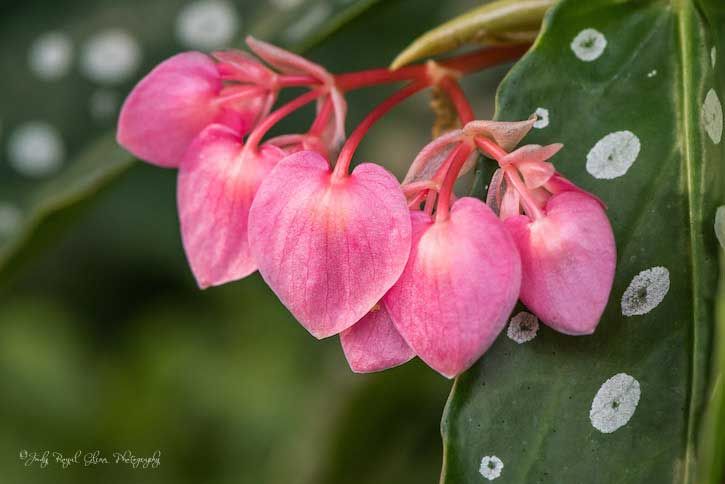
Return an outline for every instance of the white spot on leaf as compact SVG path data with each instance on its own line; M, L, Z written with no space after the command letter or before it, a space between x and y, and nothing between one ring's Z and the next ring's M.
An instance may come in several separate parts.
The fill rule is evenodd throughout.
M640 385L638 381L625 373L618 373L604 382L593 399L589 415L591 423L596 429L603 433L612 433L628 423L635 411L640 399Z
M670 287L670 282L669 271L664 267L658 266L643 271L636 275L632 280L622 296L621 303L622 315L627 316L643 315L649 312L660 304L668 292Z
M201 0L186 5L178 15L176 23L176 34L179 41L187 47L210 50L227 46L233 39L239 28L239 16L232 4L226 1L218 0Z
M725 206L719 206L716 211L715 219L714 224L714 228L717 239L723 249L725 249Z
M723 125L723 115L722 106L716 92L712 89L710 89L705 98L701 113L701 120L706 131L713 143L718 144L720 143L722 137Z
M20 173L29 177L40 177L50 174L59 168L64 158L64 147L62 139L56 129L44 122L29 122L19 127L10 135L8 143L8 153L11 166Z
M29 53L29 64L32 71L40 78L44 80L56 80L66 75L70 68L73 55L73 46L69 36L61 32L49 32L37 38L31 46Z
M533 125L534 128L541 129L547 127L549 124L549 111L545 108L540 107L536 109L535 114L537 118Z
M611 133L599 140L589 152L587 156L586 168L589 173L596 178L601 179L611 179L619 177L625 174L635 161L640 151L640 142L638 137L632 132L626 130Z
M710 51L711 63L712 67L714 68L716 64L716 58L717 54L716 47L713 46Z
M481 461L479 471L481 475L485 478L489 480L493 480L497 478L501 475L504 465L500 458L496 456L484 456Z
M507 336L518 344L521 344L530 341L535 338L539 328L539 322L536 316L528 312L522 311L512 318L507 329Z
M22 217L21 211L15 206L4 202L0 204L0 241L8 238L16 233L19 229L21 223Z
M141 59L141 49L137 41L128 32L118 29L108 29L97 34L90 38L83 47L81 55L81 68L84 74L92 81L107 84L121 83L129 79L139 67Z
M595 60L602 55L607 45L607 41L604 35L595 29L589 28L581 31L573 40L570 45L570 46L576 57L583 61L588 62Z
M648 71L647 77L650 78L651 78L657 75L658 71L655 69L654 69L649 72Z

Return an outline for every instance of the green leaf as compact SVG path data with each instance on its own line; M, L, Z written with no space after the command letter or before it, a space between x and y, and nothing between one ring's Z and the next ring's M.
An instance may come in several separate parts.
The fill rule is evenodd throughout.
M446 484L482 482L479 466L483 456L497 456L504 464L498 483L562 482L613 483L695 482L696 458L711 451L712 440L698 445L703 413L717 374L722 374L723 362L712 372L714 308L719 271L717 265L718 245L713 228L716 208L725 200L722 129L710 116L722 108L725 84L721 55L712 66L711 47L724 51L725 5L719 0L661 2L657 1L565 0L551 10L532 50L515 66L498 89L497 118L505 120L525 119L539 108L548 110L548 126L532 131L525 143L564 142L565 148L553 159L560 173L605 200L614 229L618 253L618 267L608 307L594 336L569 337L542 326L533 340L519 345L503 334L478 363L455 382L443 419L444 455L442 482ZM638 380L641 396L629 421L609 434L599 431L604 413L589 417L594 397L606 380L622 372ZM587 172L587 157L594 145L606 135L626 130L634 134L642 146L634 162L620 177L613 171L592 170L600 179ZM667 268L670 288L660 303L638 315L623 316L622 297L635 276L653 267ZM595 56L597 42L590 36L579 44L587 61L580 59L571 44L581 31L592 28L602 33L608 42L600 56ZM626 410L627 396L611 402L612 414ZM632 139L611 154L615 161L634 146ZM723 399L721 387L710 400ZM633 384L626 394L634 398Z
M441 54L455 49L465 44L472 43L519 43L533 40L539 28L545 12L554 4L554 0L498 0L483 5L451 20L422 35L397 56L390 66L395 69L425 57Z
M45 240L58 232L62 227L75 218L89 200L99 193L133 165L135 159L117 145L114 136L110 134L101 138L86 149L72 165L65 172L41 186L29 197L21 210L22 223L17 227L11 236L0 245L0 281L5 281L22 262L40 250Z
M107 133L89 145L65 171L37 188L20 202L20 222L8 236L0 236L0 281L6 281L9 275L21 266L24 261L41 250L48 239L55 235L76 218L84 206L92 201L94 197L133 165L133 158L116 145L113 133ZM250 30L259 36L298 51L307 49L320 42L377 3L380 0L338 0L334 2L315 0L292 12L269 15L268 8L260 9L263 15L254 22Z

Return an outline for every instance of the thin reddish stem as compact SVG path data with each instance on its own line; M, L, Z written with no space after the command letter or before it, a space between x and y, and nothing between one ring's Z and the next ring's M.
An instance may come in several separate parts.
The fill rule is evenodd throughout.
M320 135L325 128L329 119L333 109L332 100L328 97L324 102L322 108L316 117L308 132L312 136Z
M335 76L335 83L338 88L343 91L347 91L387 83L407 81L423 81L426 77L426 69L424 64L416 64L395 70L391 70L387 68L378 68L339 74Z
M531 197L529 191L522 182L518 174L518 170L510 164L505 166L500 162L507 153L502 147L488 138L476 137L475 140L477 147L482 151L496 160L504 171L507 183L510 183L519 194L521 198L521 202L527 214L535 220L542 218L544 214L535 202Z
M451 100L455 107L462 125L464 126L475 119L475 115L472 107L460 85L454 78L447 76L440 81L439 87L444 90Z
M250 134L245 145L255 150L264 136L272 127L285 117L321 96L323 94L322 90L316 89L308 92L296 98L274 111L261 121L261 122Z
M423 81L427 79L427 67L425 63L421 63L392 70L384 68L373 69L339 74L335 76L335 84L342 92L380 84L407 81ZM520 44L511 46L502 46L483 49L472 53L441 60L437 63L442 67L454 70L462 74L466 74L484 69L494 65L521 57L528 49L531 44Z
M414 82L397 91L371 111L354 130L346 141L341 150L333 172L333 177L340 179L347 176L353 155L363 138L370 128L386 113L395 106L412 95L427 87L427 83L421 82Z
M436 222L444 222L448 220L450 216L450 204L454 186L460 171L474 148L467 143L462 143L455 149L453 157L443 182L439 193L438 204L436 214Z
M419 207L423 200L426 196L428 191L424 190L422 191L421 191L408 203L408 207L411 209L416 208L414 209L419 209Z
M276 85L281 88L292 87L301 87L321 84L320 80L312 76L306 75L278 75Z

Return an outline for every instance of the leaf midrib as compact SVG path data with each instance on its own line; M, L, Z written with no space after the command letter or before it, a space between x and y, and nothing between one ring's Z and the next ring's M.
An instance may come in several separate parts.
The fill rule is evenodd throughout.
M696 353L702 336L699 325L700 319L703 315L699 297L701 293L700 282L696 275L701 269L697 237L698 231L697 207L695 197L696 179L694 167L694 145L692 141L696 136L692 120L694 112L692 93L693 75L694 74L692 60L688 54L691 50L694 5L688 0L672 0L673 13L677 16L678 42L678 59L680 66L679 81L676 86L680 109L676 121L679 129L676 130L682 150L683 162L687 187L687 195L689 226L692 303L691 351L690 360L691 370L689 386L690 387L686 425L686 445L684 458L683 481L686 484L693 482L694 474L694 448L697 412L700 398L698 390L702 385L700 381L701 369L698 365Z

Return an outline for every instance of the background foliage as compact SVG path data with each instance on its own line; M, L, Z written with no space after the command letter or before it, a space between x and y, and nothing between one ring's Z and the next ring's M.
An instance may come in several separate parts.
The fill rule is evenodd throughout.
M57 1L28 0L5 2L0 6L0 283L0 481L24 483L212 483L432 483L438 480L441 460L439 418L451 385L417 362L381 375L362 376L350 374L335 338L317 343L294 321L255 274L247 280L202 292L195 287L181 248L175 209L175 174L131 161L109 138L118 104L137 79L162 59L184 48L176 35L178 16L189 0L93 0ZM414 36L479 3L474 1L388 0L379 2L339 0L232 1L237 17L234 46L247 32L297 48L314 47L306 53L335 71L386 65ZM429 137L431 121L425 96L418 96L379 123L363 146L359 159L379 161L400 174ZM80 66L85 46L97 34L112 28L128 32L140 45L140 64L125 80L91 81ZM27 177L15 170L9 147L19 125L38 120L49 123L61 136L66 151L59 169L40 177ZM161 450L161 466L155 470L135 470L122 466L24 468L18 456L21 451L99 451L104 455L128 448L141 457ZM30 67L31 46L41 35L56 30L69 36L74 49L68 73L55 80L41 79ZM497 69L466 81L480 115L493 115L493 92L505 69ZM349 126L353 126L386 91L382 89L352 95ZM348 20L337 32L328 36L330 27ZM90 198L109 178L116 181ZM99 91L109 103L96 103ZM302 125L298 116L286 128Z

